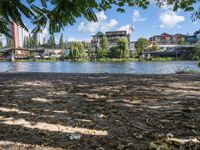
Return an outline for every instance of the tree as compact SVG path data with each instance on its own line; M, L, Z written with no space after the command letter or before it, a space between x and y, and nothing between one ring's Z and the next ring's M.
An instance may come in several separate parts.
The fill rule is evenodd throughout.
M28 48L27 41L27 37L24 37L23 46L23 48Z
M106 58L108 55L108 50L109 46L108 39L106 36L104 36L101 41L99 49L97 51L97 58Z
M155 43L153 43L151 47L151 50L153 51L157 51L161 48Z
M27 48L30 48L30 40L28 36L26 37L26 41L27 43L26 44Z
M8 38L7 48L8 47L9 48L13 48L14 47L14 43L12 38Z
M83 42L74 42L70 43L70 49L69 47L70 50L69 57L74 60L78 60L84 58L85 54L84 51L84 47L82 43Z
M109 57L114 58L120 58L120 51L118 47L117 46L113 46L112 48L111 46L109 53Z
M141 55L146 49L149 45L149 41L147 39L143 38L139 38L137 42L135 43L135 47L138 54Z
M195 44L194 49L195 53L195 57L200 61L200 41L199 41Z
M0 42L0 52L2 50L3 46L3 44L1 40Z
M120 58L129 58L130 56L130 52L128 44L128 40L127 37L122 37L118 39L117 42L118 47L120 54Z
M59 46L60 49L64 49L64 45L63 34L61 34Z
M52 34L49 38L48 42L49 46L49 48L53 48L51 49L55 48L55 44L56 46L55 41L55 36L53 35Z
M117 1L113 0L73 0L75 1L69 0L28 0L24 1L18 0L1 0L0 3L0 26L1 24L0 33L9 35L9 32L7 24L13 21L17 23L21 27L27 30L27 29L24 23L24 19L23 15L30 20L35 27L33 31L34 32L42 31L46 26L49 26L50 35L56 32L60 32L63 27L76 23L76 19L80 17L84 17L89 21L98 21L95 12L96 10L101 11L105 11L109 9L114 8L119 12L124 12L127 5L131 7L137 6L146 9L149 5L152 0L121 0ZM167 5L172 6L174 11L181 9L185 11L191 11L193 19L200 19L199 0L154 0L156 4L160 7L163 5ZM50 5L51 7L46 7Z
M30 41L30 48L36 48L37 46L37 38L34 37L36 36L30 36L29 41L30 39L29 43Z

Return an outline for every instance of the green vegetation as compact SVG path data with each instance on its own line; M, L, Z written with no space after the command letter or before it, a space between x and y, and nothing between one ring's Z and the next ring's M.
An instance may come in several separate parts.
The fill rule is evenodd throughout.
M61 49L64 49L65 45L64 46L63 34L61 34L59 45L60 50ZM45 43L45 42L44 41L44 43Z
M194 49L195 53L195 56L198 61L198 67L200 67L200 41L198 41L195 45Z
M9 38L8 41L8 45L7 43L8 48L13 48L14 47L14 43L12 38Z
M49 38L48 43L48 47L53 49L53 47L54 49L56 45L55 40L55 36L53 35L52 34Z
M149 41L145 38L139 38L137 42L135 44L136 50L138 54L139 55L141 55L144 51L145 53L145 51L149 45Z
M108 56L108 49L109 45L108 40L106 36L104 36L101 41L101 45L100 46L97 50L97 57L98 59L105 58Z
M154 44L151 46L151 50L153 51L157 51L161 48L155 43L152 43Z
M68 49L70 49L69 58L73 60L79 60L84 58L85 56L84 47L82 43L80 42L73 42L70 44L70 48Z
M128 39L126 37L122 37L117 40L117 45L119 46L117 46L119 50L120 59L121 58L129 58L130 56L130 52L128 44Z
M194 49L195 56L200 62L200 41L199 41L195 44Z
M133 7L137 6L141 8L146 9L153 0L122 0L118 1L110 0L77 0L73 1L61 0L28 0L24 1L18 0L0 0L0 18L1 16L0 23L1 27L0 29L0 33L7 35L9 35L9 31L7 25L13 21L17 23L21 27L28 30L25 24L22 16L26 16L25 18L29 20L35 27L33 32L37 32L42 30L46 27L49 26L50 35L56 32L60 32L65 26L72 25L76 23L76 19L82 16L89 21L98 21L97 17L95 13L96 10L101 11L105 11L112 8L116 8L116 12L125 12L125 6ZM157 6L167 5L172 6L174 11L181 9L184 11L188 11L192 12L192 20L200 19L200 15L199 2L198 0L161 0L163 1L154 0ZM46 7L51 6L53 7Z
M1 51L3 47L3 44L0 40L0 51Z

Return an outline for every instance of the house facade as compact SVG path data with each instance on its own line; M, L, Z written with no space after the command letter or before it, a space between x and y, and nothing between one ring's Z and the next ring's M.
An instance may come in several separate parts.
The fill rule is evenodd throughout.
M127 31L108 31L110 32L106 32L104 35L102 32L99 32L94 35L93 35L91 43L93 48L97 49L100 46L102 38L105 36L108 38L109 46L112 47L117 45L117 40L121 37L127 37L129 44L130 42L130 35L131 34L127 33Z
M187 35L179 34L172 35L167 33L164 33L160 35L156 35L154 36L149 38L149 40L151 43L155 43L159 45L174 45L178 44L182 42L186 42L187 40Z

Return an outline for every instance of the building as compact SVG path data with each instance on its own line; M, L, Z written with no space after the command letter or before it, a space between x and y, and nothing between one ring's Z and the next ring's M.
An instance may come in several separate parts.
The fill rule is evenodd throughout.
M95 49L99 47L102 39L105 35L108 38L109 46L112 47L117 45L117 42L118 38L123 37L127 37L129 44L130 42L130 34L126 31L108 31L110 32L106 32L104 35L102 32L99 32L94 35L93 36L91 43L93 48L95 48Z
M193 44L197 42L198 41L196 36L194 35L188 35L187 37L187 41L189 44Z
M175 45L180 43L183 42L187 41L187 37L188 37L187 35L179 34L172 35L167 33L164 33L160 35L156 35L154 36L149 38L149 40L151 43L155 43L159 45Z
M14 47L17 48L23 48L23 45L25 37L28 36L28 32L26 31L22 28L18 26L17 25L14 21L13 23L12 23L8 25L10 29L10 33L13 37L14 43ZM10 38L7 37L6 41L7 45L8 45Z
M199 30L195 32L194 35L195 37L196 35L196 40L199 41L200 39L200 30Z

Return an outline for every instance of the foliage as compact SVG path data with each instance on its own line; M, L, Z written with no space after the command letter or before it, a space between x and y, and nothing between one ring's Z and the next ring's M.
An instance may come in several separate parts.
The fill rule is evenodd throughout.
M153 51L157 51L161 48L155 43L152 43L154 44L151 46L151 50Z
M56 45L55 40L55 36L53 35L52 34L49 38L48 42L49 48L55 48Z
M28 48L28 38L26 37L24 37L23 46L23 48Z
M7 47L9 48L13 48L14 47L14 43L12 38L8 38L8 42Z
M87 53L87 54L90 59L94 59L95 57L95 53L92 49L92 47L91 42L87 42L83 41L82 43L84 47L84 49Z
M86 18L89 21L97 21L97 17L95 13L96 10L101 11L105 11L109 9L114 8L119 12L124 12L127 5L131 7L137 6L146 9L149 5L152 0L121 0L117 1L111 0L70 0L28 0L24 1L18 0L0 0L0 33L7 35L9 35L9 32L7 24L13 21L17 23L21 27L27 30L27 29L22 18L22 15L26 16L35 27L33 32L38 32L42 30L48 26L51 34L55 32L60 32L65 26L74 24L77 18L82 17ZM185 11L192 11L193 20L200 19L200 10L198 6L195 11L195 5L199 6L199 0L154 0L158 6L167 5L172 6L174 11L177 11L179 8ZM46 7L50 5L52 7Z
M64 45L63 34L61 34L59 45L60 50L61 49L64 49Z
M106 36L104 36L101 41L100 46L97 51L97 56L98 60L100 58L106 58L108 55L108 49L109 45L108 40Z
M188 45L190 44L186 41L181 41L177 43L180 45Z
M145 38L139 38L137 42L135 43L135 47L138 54L141 55L149 45L149 41Z
M72 42L71 44L70 42L70 46L69 50L70 48L69 57L74 60L78 60L84 58L85 54L84 50L84 46L83 46L82 42Z
M3 44L0 40L0 51L1 51L3 47Z
M119 39L118 37L117 43L120 54L119 53L120 57L121 58L129 58L130 56L130 52L128 44L128 39L125 37L120 37Z
M109 55L110 58L120 58L120 51L118 47L116 46L114 46L110 48Z
M37 46L37 38L36 40L35 36L30 36L29 40L31 41L29 41L30 47L31 48L36 48Z
M108 51L109 45L107 36L104 36L101 41L101 47L104 51Z
M108 52L104 49L103 49L100 47L98 48L96 54L97 52L97 58L99 59L108 57L107 56Z
M199 41L195 44L194 49L195 53L194 51L195 54L194 54L196 58L200 61L200 41Z

